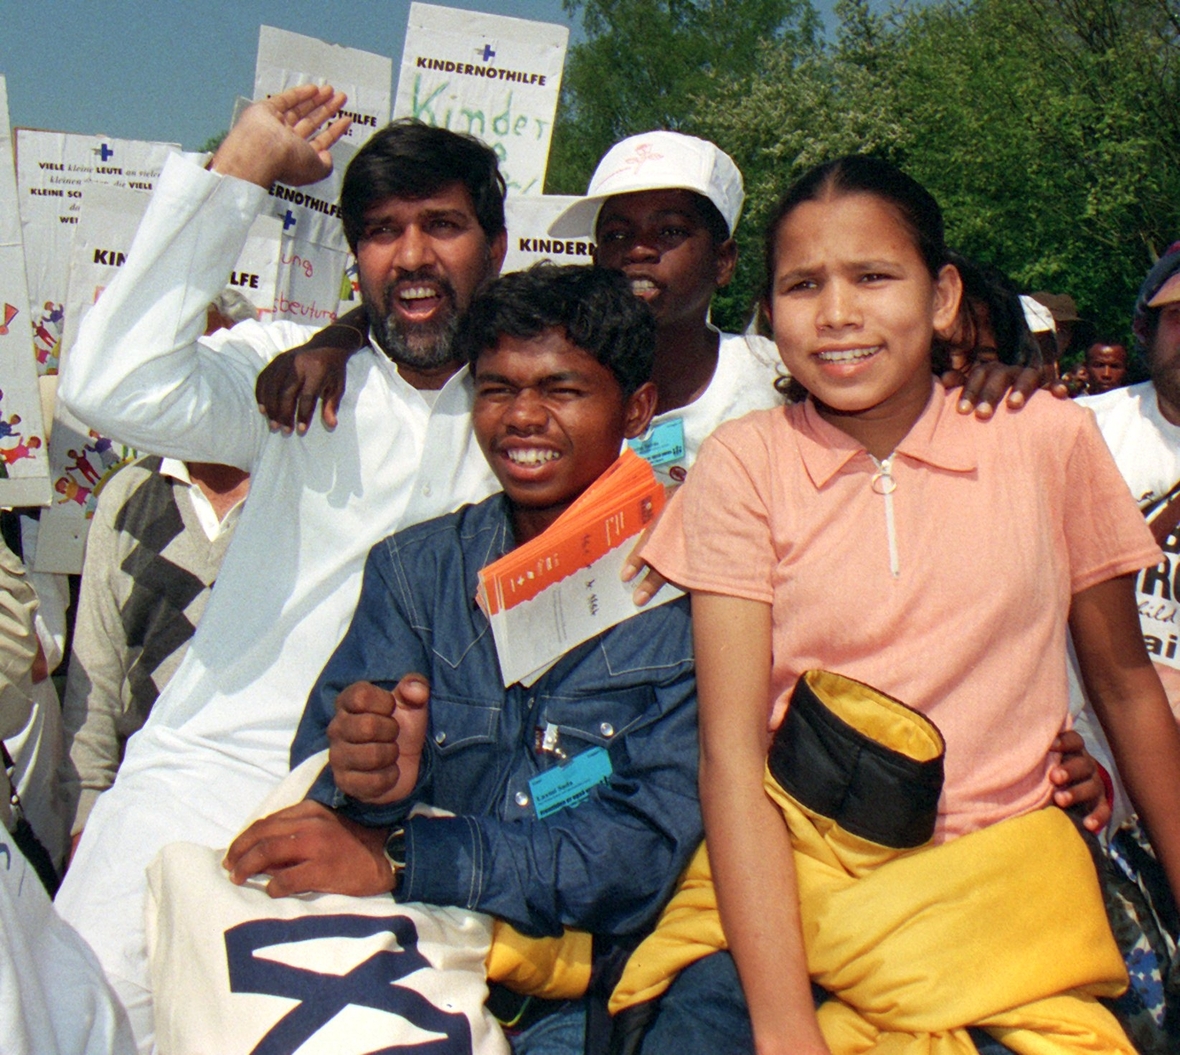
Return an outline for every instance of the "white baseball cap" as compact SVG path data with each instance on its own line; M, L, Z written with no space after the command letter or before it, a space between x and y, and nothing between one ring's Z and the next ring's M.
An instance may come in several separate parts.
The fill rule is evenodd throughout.
M630 137L614 145L600 161L591 179L586 196L566 209L551 223L548 233L555 237L594 237L598 215L605 200L616 195L649 190L682 189L697 193L709 199L717 208L733 234L745 199L742 176L732 158L711 142L672 131L658 130Z

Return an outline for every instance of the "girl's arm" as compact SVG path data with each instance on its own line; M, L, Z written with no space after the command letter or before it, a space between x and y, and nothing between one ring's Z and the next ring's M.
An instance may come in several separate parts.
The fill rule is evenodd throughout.
M1100 583L1073 596L1069 621L1086 691L1107 734L1122 778L1136 809L1147 828L1158 857L1165 870L1174 896L1180 895L1180 735L1164 691L1143 643L1134 591L1134 576L1125 575Z
M709 852L723 927L740 976L751 1017L757 1055L828 1053L815 1014L802 936L793 857L783 816L762 788L768 744L766 724L770 700L771 610L767 603L708 593L691 593L701 732L700 790Z

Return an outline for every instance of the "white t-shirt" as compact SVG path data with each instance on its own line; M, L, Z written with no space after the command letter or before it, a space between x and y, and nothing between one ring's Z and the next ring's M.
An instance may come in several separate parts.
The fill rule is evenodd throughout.
M1121 473L1142 509L1167 494L1180 479L1180 428L1162 417L1153 385L1150 381L1078 399L1078 403L1091 409ZM1136 587L1144 640L1158 672L1174 712L1180 720L1180 601L1175 592L1180 566L1180 530L1174 530L1163 544L1164 565L1138 573ZM1110 772L1115 772L1108 747L1095 716L1084 702L1077 663L1071 647L1070 656L1071 710L1077 715L1076 725L1093 752ZM1111 823L1116 825L1129 814L1129 805L1120 786L1116 795L1115 815Z
M347 628L358 598L363 562L371 545L393 532L487 496L498 487L471 433L472 387L465 368L448 381L432 406L372 347L351 357L337 428L329 433L318 419L303 437L270 433L252 391L258 372L275 353L305 341L312 330L292 324L248 322L202 339L206 305L221 291L267 193L262 187L209 172L175 155L167 162L121 273L87 317L62 373L58 397L84 422L140 450L185 460L230 464L252 471L251 490L209 603L186 656L140 732L130 739L116 783L97 803L57 901L61 913L91 944L129 1011L140 1043L151 1037L150 994L143 924L146 867L163 845L180 839L224 848L256 806L288 771L288 751L311 686Z
M651 462L659 478L666 484L681 483L695 460L701 444L719 424L755 410L767 409L782 405L784 399L774 388L775 379L785 374L774 343L760 336L721 333L716 367L708 386L693 402L683 407L656 415L644 436L631 442L631 446Z
M1180 479L1180 427L1166 420L1161 413L1153 384L1149 381L1132 386L1117 388L1106 393L1079 398L1076 402L1090 408L1123 476L1141 507L1168 492Z

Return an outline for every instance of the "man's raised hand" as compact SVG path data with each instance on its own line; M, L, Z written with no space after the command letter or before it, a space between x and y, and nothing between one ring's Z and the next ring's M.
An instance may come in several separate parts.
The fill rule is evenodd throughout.
M366 682L353 683L340 693L336 702L336 715L328 725L329 761L337 788L355 800L374 805L396 802L406 798L416 785L429 722L429 682L420 674L408 674L400 680L392 692Z
M346 101L346 96L329 86L304 85L290 89L254 103L244 111L213 157L210 167L221 174L234 176L267 188L276 182L299 186L316 182L326 177L332 171L332 159L328 149L345 133L351 123L348 117L332 120Z

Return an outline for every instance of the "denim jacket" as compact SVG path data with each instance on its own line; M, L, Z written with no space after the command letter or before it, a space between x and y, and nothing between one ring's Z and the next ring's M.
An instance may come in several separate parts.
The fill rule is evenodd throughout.
M506 499L499 495L398 533L374 545L367 560L359 604L349 630L313 688L292 748L292 765L327 745L326 731L339 691L359 680L391 688L407 673L421 673L431 682L430 727L418 783L409 799L384 807L351 801L335 787L329 767L320 777L310 796L367 825L399 825L418 801L452 811L455 818L414 818L406 823L406 864L398 899L477 909L507 920L528 934L558 934L565 925L611 936L637 933L651 924L702 836L697 786L697 715L689 611L685 598L639 614L569 652L531 688L503 685L490 624L475 602L479 570L513 547ZM538 819L529 780L596 746L608 751L612 774L580 802Z

